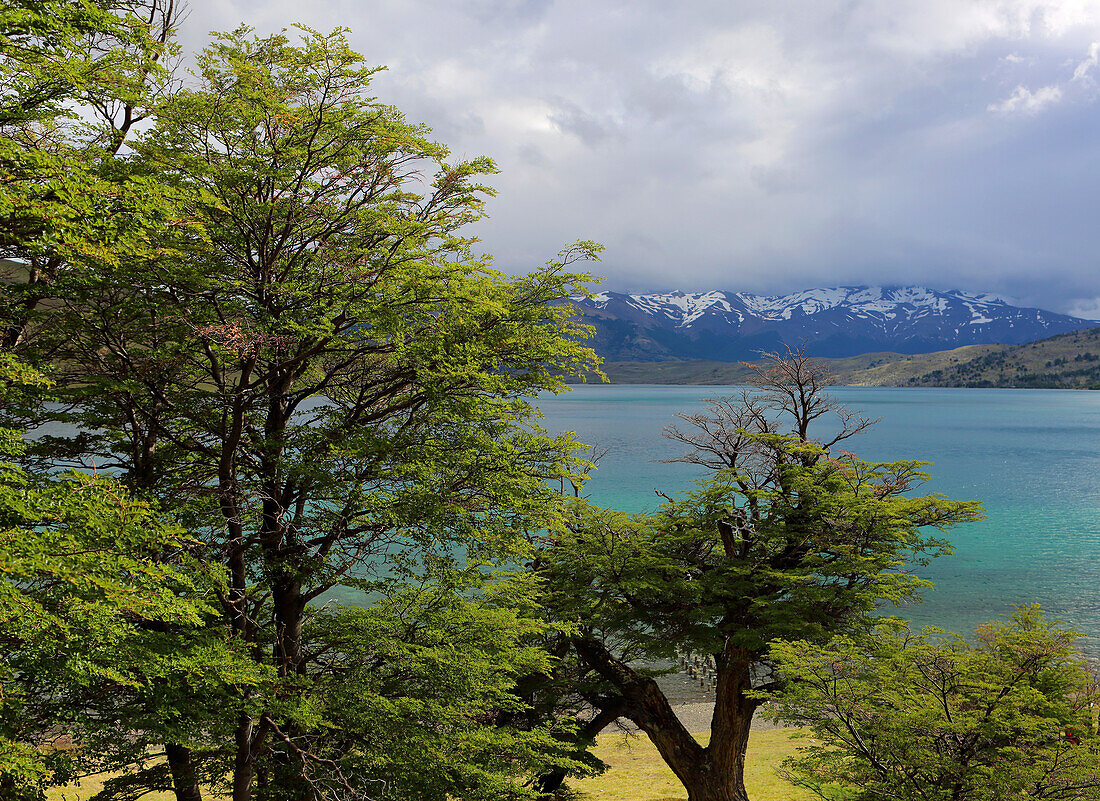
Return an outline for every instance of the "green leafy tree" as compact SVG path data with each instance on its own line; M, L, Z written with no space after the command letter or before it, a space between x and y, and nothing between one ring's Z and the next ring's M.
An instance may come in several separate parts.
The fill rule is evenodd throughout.
M144 749L143 732L159 743L191 735L201 707L215 704L223 678L245 683L257 680L255 664L239 662L240 649L228 648L210 602L223 576L180 556L196 544L160 520L148 498L131 494L112 481L81 474L62 482L50 479L55 460L48 456L43 470L10 467L13 491L28 504L11 516L12 534L4 546L8 581L23 591L17 610L36 602L42 616L64 609L39 635L40 647L32 648L19 636L17 615L4 620L12 647L9 676L17 677L21 700L7 720L31 745L62 733L81 744L66 757L70 775L122 766L146 766L157 752ZM124 256L132 261L157 253L151 233L179 221L171 192L153 177L139 174L125 146L135 129L172 90L173 33L181 6L172 0L16 0L0 8L0 344L7 370L27 371L10 359L13 351L51 373L57 356L38 334L54 325L50 312L89 280L101 281L119 268ZM14 378L4 394L4 416L14 425L9 458L28 464L16 434L24 423L39 421L42 392L14 392ZM172 619L157 613L161 600L144 593L163 593L170 579L194 606ZM172 787L162 764L138 770L162 790ZM133 575L133 582L100 586L112 575ZM67 619L78 599L82 607L76 623ZM34 525L35 536L16 534ZM45 599L43 586L58 594ZM176 750L167 747L169 764Z
M358 797L478 798L520 793L527 772L543 769L560 746L544 731L500 725L516 704L501 688L537 660L526 644L531 620L500 610L490 564L521 559L532 533L558 525L563 502L546 481L571 472L579 446L538 429L530 399L540 391L563 389L560 376L593 365L568 307L554 304L585 287L568 265L599 250L582 242L533 274L510 278L491 270L461 228L482 216L490 160L449 163L445 148L366 93L373 74L342 33L257 37L242 29L219 37L198 58L197 84L158 108L155 127L133 143L135 174L176 194L181 224L163 227L149 249L101 263L52 301L35 345L54 360L64 406L47 408L48 419L74 424L79 435L38 439L29 460L114 469L133 490L158 501L194 543L188 553L228 576L216 598L225 639L249 655L263 681L228 683L211 698L195 697L196 720L188 737L164 742L177 797L194 801L206 785L242 801L255 797L313 799L323 792ZM347 626L363 625L379 633L397 606L380 602L424 583L434 604L408 606L404 639L392 642L348 635ZM465 617L475 638L462 649L447 652L443 608ZM428 692L443 669L452 673L450 697L402 695L401 687ZM384 708L401 727L387 740L372 727ZM323 602L354 597L368 612L328 611ZM448 759L427 759L414 742L449 744ZM387 679L389 647L405 671ZM489 657L504 666L499 677L485 673ZM489 621L499 628L494 638L483 636Z
M1037 607L1019 609L1010 620L980 626L972 642L931 629L916 635L899 623L881 625L869 638L840 638L826 645L797 641L774 644L771 654L780 671L789 678L783 691L771 697L770 713L790 723L810 727L816 739L785 765L791 780L826 799L922 801L954 801L1100 798L1100 740L1096 733L1097 694L1094 679L1074 647L1075 635L1044 620Z
M21 347L33 333L44 304L98 265L116 263L119 255L150 252L150 231L178 222L172 198L156 180L133 173L124 146L137 127L172 90L171 63L176 50L172 39L180 8L173 0L13 0L0 6L0 288L0 348Z
M184 555L188 545L177 528L162 524L149 503L133 498L113 479L82 474L34 477L11 462L24 449L20 432L6 428L0 431L0 600L0 793L4 798L38 799L46 786L112 765L112 754L128 747L122 741L139 716L145 727L169 731L185 714L160 693L169 674L173 683L209 684L211 676L234 665L234 654L223 647L224 640L203 637L204 627L216 614L208 590L218 578L204 574ZM0 395L5 402L45 384L44 378L5 355L0 356ZM130 715L104 720L112 705L100 703L104 696L130 699ZM78 748L55 748L59 741L75 742ZM251 663L239 662L247 674Z
M552 670L552 657L538 645L545 628L538 620L535 588L525 576L496 581L474 598L469 597L468 578L452 573L445 582L393 587L395 593L368 607L345 606L318 620L316 639L331 667L311 686L310 697L320 697L329 717L328 728L310 755L313 784L343 789L359 786L353 777L370 776L374 797L398 797L419 801L458 797L490 801L531 796L526 781L533 775L559 769L579 769L569 757L569 748L547 730L513 725L526 711L526 702L514 691L519 677Z
M687 459L716 469L697 490L671 500L655 514L627 515L579 505L569 523L551 538L534 565L547 583L551 617L574 627L571 644L592 684L583 699L597 710L619 709L650 737L693 801L744 800L743 769L750 725L760 701L756 691L774 681L768 647L779 638L824 642L839 633L864 631L873 626L878 604L911 601L923 583L907 569L926 556L946 551L946 544L925 532L977 517L977 504L912 494L926 477L919 462L867 463L848 453L831 456L829 448L870 424L835 405L823 391L827 375L799 352L773 356L757 373L756 390L713 404L709 414L685 417L693 431L670 430L672 436L695 447ZM659 660L675 660L684 650L713 659L716 693L709 745L701 746L680 722L649 668ZM819 443L811 440L813 422L838 412L840 430Z

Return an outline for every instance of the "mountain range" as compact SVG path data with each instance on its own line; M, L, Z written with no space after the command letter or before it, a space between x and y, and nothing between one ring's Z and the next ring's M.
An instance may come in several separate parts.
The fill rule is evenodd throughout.
M572 297L578 320L594 327L596 336L588 342L606 361L714 360L728 362L756 358L760 351L805 344L808 354L820 357L844 357L879 351L918 354L976 344L1020 344L1067 332L1100 326L1100 322L1037 309L1016 306L996 295L934 290L921 287L851 286L807 290L783 296L766 296L731 292L630 294L607 291L591 297Z

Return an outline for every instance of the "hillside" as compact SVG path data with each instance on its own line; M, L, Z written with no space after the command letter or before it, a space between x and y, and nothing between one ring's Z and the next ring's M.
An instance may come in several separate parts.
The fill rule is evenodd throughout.
M837 384L855 386L971 387L1100 389L1100 328L1092 328L1019 345L971 345L926 354L872 353L843 358L823 359L837 377ZM743 383L751 371L740 362L697 361L607 362L603 368L612 383L630 384L634 383L726 385Z
M878 375L869 369L851 374L851 383L888 386L1061 388L1070 389L1100 389L1100 327L1085 330L1061 335L1028 344L1009 346L987 346L956 362L931 359L906 363L904 368ZM934 358L942 354L928 354Z

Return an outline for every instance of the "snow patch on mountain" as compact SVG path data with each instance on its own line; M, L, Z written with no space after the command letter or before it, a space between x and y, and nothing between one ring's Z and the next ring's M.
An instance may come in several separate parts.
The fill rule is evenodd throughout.
M897 322L944 315L953 307L968 310L971 325L989 324L997 318L1019 316L1020 311L1002 297L987 293L973 294L957 291L937 291L922 287L872 287L834 287L811 289L785 295L770 296L728 292L623 294L602 292L590 299L579 297L572 299L589 308L603 309L615 298L646 314L668 320L677 328L689 328L704 317L717 314L742 321L748 316L764 320L790 320L797 315L809 317L840 308L857 318ZM1042 320L1041 312L1035 318Z

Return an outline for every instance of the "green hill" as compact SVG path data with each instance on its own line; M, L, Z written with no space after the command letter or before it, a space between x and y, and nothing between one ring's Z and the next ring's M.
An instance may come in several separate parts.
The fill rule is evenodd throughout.
M882 386L997 387L1081 389L1100 389L1100 328L1092 328L1021 345L1005 346L974 346L985 351L967 354L968 358L955 362L937 362L935 358L945 354L927 354L925 362L913 362L893 376ZM868 370L851 376L858 382L875 385Z

